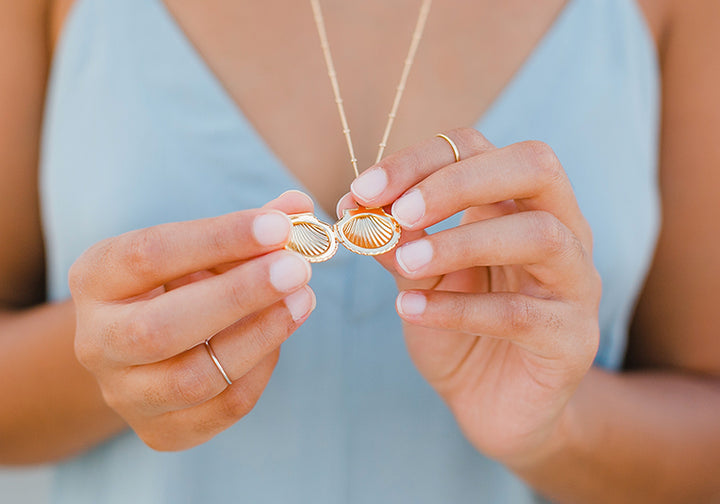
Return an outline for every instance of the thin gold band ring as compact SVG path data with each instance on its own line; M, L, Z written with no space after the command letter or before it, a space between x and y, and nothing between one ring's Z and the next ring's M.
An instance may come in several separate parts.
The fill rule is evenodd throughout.
M459 150L454 141L444 134L439 133L435 136L441 138L448 142L453 151L455 162L459 162L460 161L460 157Z
M204 342L207 351L215 366L221 374L224 379L228 385L232 385L232 382L228 375L224 369L212 348L210 344L210 340L209 339Z

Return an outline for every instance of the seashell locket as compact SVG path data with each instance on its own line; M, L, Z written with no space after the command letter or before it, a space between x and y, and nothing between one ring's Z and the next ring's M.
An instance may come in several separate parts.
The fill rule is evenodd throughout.
M401 234L401 227L393 217L380 208L368 208L361 207L354 209L348 209L343 212L343 217L332 226L319 220L311 213L294 214L289 216L292 223L291 238L286 248L299 253L310 262L325 262L334 256L338 248L338 242L353 253L364 255L377 255L385 253L393 249L399 241Z

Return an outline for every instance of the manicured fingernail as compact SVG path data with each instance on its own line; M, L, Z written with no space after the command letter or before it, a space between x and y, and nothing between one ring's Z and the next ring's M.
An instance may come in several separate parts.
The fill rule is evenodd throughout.
M419 189L413 189L394 202L391 211L396 220L404 227L411 227L419 221L425 215L425 202Z
M381 194L387 186L388 182L387 176L384 169L377 167L365 172L352 182L351 187L351 191L357 196L366 201L370 201Z
M352 199L352 193L347 193L342 197L341 197L336 206L336 213L338 218L342 218L343 214L343 210L357 207L357 205Z
M310 264L298 254L292 253L287 253L273 263L270 267L270 281L274 288L281 292L285 292L290 291L302 285L308 281L310 277Z
M291 189L284 191L278 198L278 199L284 196L292 194L296 194L301 196L311 201L311 200L310 196L303 192L299 190L295 189Z
M284 301L294 321L298 321L302 319L315 308L316 304L315 295L309 287L305 287L295 292L286 297Z
M427 300L425 295L413 292L406 292L408 291L399 293L397 298L396 305L399 314L409 316L418 316L423 314L426 308Z
M408 243L400 247L396 251L396 260L400 267L407 273L414 273L431 262L433 255L433 247L426 238L412 242Z
M277 245L285 242L288 238L291 227L291 223L288 217L280 213L269 213L257 216L254 221L252 227L253 234L258 243L265 246Z

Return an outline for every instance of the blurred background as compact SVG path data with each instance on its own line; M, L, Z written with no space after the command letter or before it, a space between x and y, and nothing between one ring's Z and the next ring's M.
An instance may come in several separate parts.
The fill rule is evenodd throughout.
M13 469L0 469L0 504L47 504L49 501L49 491L51 479L51 473L50 468L44 468L26 469L21 470Z

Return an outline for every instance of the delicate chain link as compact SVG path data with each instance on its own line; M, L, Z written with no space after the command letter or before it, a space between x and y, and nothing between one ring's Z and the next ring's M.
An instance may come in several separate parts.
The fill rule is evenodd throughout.
M404 91L409 73L413 63L424 29L432 1L430 0L425 0L421 6L421 9L419 14L409 50L405 62L399 85L397 86L396 93L391 111L388 115L388 119L382 140L379 145L378 153L375 162L376 163L381 160L398 109L402 95Z
M379 145L379 149L375 163L381 159L388 140L405 87L410 70L414 61L415 55L421 39L429 12L432 0L423 0L409 50L405 62L400 82L397 87L395 96L382 139ZM312 6L316 24L327 68L340 117L354 172L356 177L359 175L356 158L348 124L346 117L337 79L336 73L331 54L324 21L320 7L319 0L310 0Z

